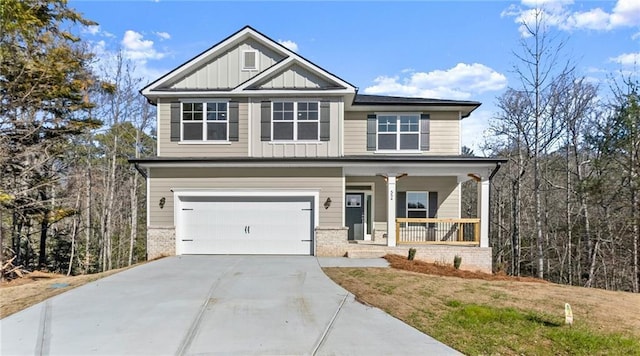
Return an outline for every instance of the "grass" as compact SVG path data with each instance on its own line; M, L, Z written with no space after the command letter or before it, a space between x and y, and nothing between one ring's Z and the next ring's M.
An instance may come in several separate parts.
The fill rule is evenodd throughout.
M360 301L380 308L431 336L466 354L477 355L640 355L640 295L559 285L537 281L518 282L499 275L494 281L488 276L477 279L472 276L462 277L429 275L391 268L325 268L325 273L335 281L353 293ZM572 304L575 322L573 326L564 325L564 302Z

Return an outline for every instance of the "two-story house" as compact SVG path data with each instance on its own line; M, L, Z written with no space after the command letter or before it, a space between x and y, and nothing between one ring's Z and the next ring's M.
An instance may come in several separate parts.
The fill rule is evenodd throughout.
M141 93L157 108L157 157L129 160L145 175L147 183L147 251L149 259L164 255L203 254L293 254L327 256L373 256L392 252L405 254L409 247L419 248L417 258L451 263L455 255L463 256L462 268L491 271L491 251L488 240L489 180L504 160L461 156L461 121L479 106L480 102L366 95L358 94L356 87L250 27L245 27L142 89ZM478 181L478 219L461 219L461 181Z

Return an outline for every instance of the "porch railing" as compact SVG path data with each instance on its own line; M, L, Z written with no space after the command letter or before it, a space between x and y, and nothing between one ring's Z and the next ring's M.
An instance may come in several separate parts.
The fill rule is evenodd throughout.
M476 218L454 219L418 218L396 218L396 244L443 244L480 246L480 219Z

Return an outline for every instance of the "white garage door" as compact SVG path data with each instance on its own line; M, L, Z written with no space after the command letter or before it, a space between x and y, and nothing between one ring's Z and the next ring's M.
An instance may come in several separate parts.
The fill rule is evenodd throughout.
M313 197L307 197L200 197L184 196L179 198L177 217L177 234L178 254L285 254L306 255L313 254Z

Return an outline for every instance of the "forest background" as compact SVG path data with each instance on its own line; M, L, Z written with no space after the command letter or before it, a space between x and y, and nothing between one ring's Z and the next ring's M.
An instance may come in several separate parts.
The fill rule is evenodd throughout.
M61 0L2 0L0 33L0 264L77 275L109 270L145 260L146 194L144 178L127 162L128 158L155 155L155 109L137 91L148 83L136 76L134 64L121 53L109 58L98 58L77 34L80 28L95 25ZM546 24L545 11L536 8L533 20L522 24L527 34L513 47L514 69L520 81L497 98L498 108L491 119L490 134L482 146L483 154L509 159L491 183L491 240L496 271L518 276L533 276L564 284L639 292L640 188L640 87L637 77L613 74L606 89L590 82L562 55L565 44ZM462 216L476 216L475 184L464 182ZM475 155L471 149L464 147L463 155Z

